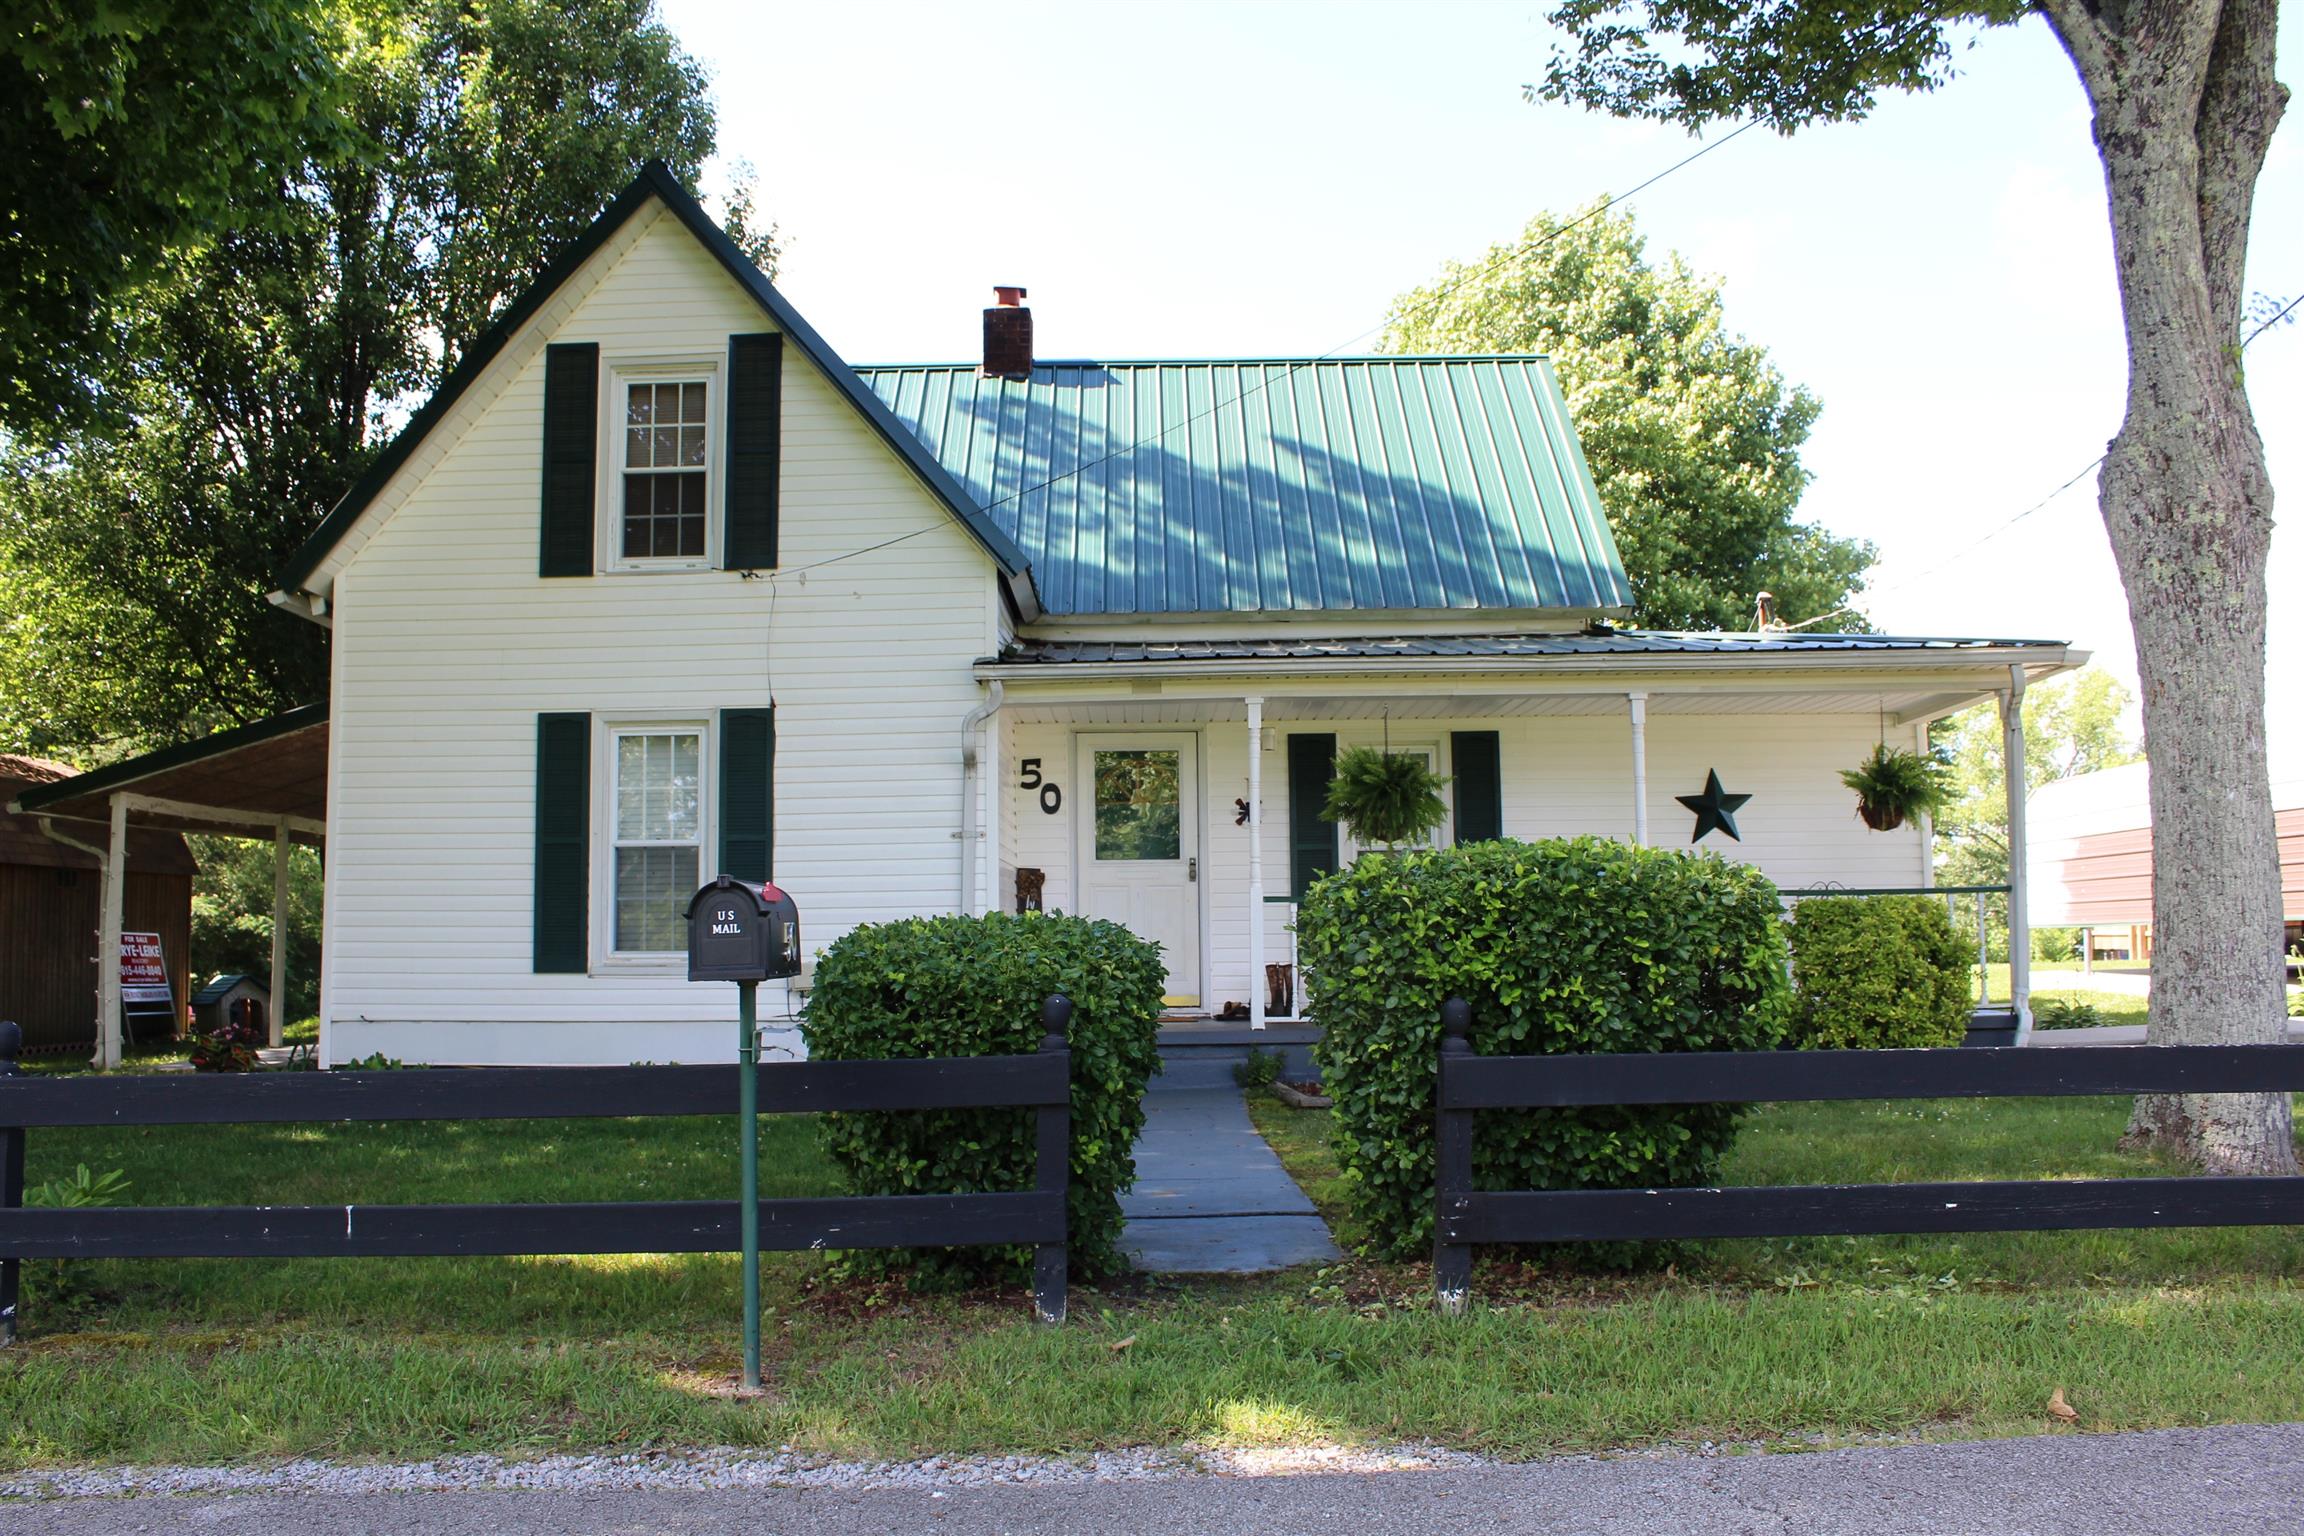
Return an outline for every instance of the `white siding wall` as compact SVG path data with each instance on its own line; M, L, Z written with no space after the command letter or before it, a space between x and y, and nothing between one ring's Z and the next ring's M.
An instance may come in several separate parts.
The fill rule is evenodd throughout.
M1713 833L1702 848L1756 864L1782 887L1798 887L1828 880L1855 887L1915 885L1923 862L1917 826L1874 834L1855 816L1853 795L1838 780L1876 741L1877 723L1871 716L1651 714L1648 727L1650 841L1661 847L1687 847L1694 817L1674 797L1701 792L1707 770L1718 769L1726 791L1753 795L1736 817L1741 843ZM1631 833L1629 724L1619 717L1560 716L1394 722L1389 736L1394 746L1436 745L1446 774L1451 731L1492 729L1500 734L1505 833L1524 839L1591 834L1628 839ZM1247 830L1232 825L1233 799L1246 793L1246 727L1235 721L1197 727L1142 727L1142 731L1189 730L1199 738L1204 822L1202 876L1207 1007L1250 999ZM1045 869L1048 908L1071 910L1073 858L1072 782L1063 780L1066 815L1043 816L1032 793L1016 788L1020 758L1038 755L1053 777L1071 759L1071 726L1012 726L1003 797L1011 862ZM1381 721L1268 723L1262 776L1266 895L1289 893L1287 735L1301 730L1334 731L1340 748L1380 743L1385 733ZM1293 962L1292 907L1275 901L1265 911L1267 961Z
M541 580L537 575L542 356L534 351L358 552L337 589L326 1013L327 1057L336 1063L379 1050L403 1059L449 1062L732 1060L734 987L686 982L682 966L595 976L531 972L535 719L539 711L622 713L708 719L717 709L777 704L775 874L800 903L804 944L811 952L863 919L952 909L958 897L959 720L981 695L968 670L995 632L988 559L802 354L785 348L780 553L786 573L773 581L709 572ZM765 316L676 222L659 214L556 329L554 339L601 343L605 368L620 355L724 354L729 333L770 329ZM803 572L799 569L904 534L897 546ZM762 990L764 1015L789 1012L775 986Z

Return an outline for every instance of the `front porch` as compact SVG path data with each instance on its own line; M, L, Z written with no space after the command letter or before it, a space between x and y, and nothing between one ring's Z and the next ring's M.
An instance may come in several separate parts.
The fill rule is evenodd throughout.
M1757 865L1784 890L1932 888L1931 833L1924 820L1882 833L1865 827L1838 776L1881 741L1925 750L1929 721L1989 697L2000 700L2012 734L2020 728L2023 688L2085 659L2055 643L1765 635L1671 636L1600 630L1575 634L1237 644L1028 642L977 668L987 694L984 804L973 888L979 910L1044 908L1107 917L1163 944L1171 966L1164 1043L1180 1049L1309 1043L1274 1032L1303 1018L1295 949L1296 900L1310 879L1357 856L1348 834L1318 816L1334 754L1357 745L1422 755L1447 778L1448 820L1430 842L1595 835L1713 851ZM2010 898L2011 1022L2021 1033L2028 939L2021 888ZM1735 806L1731 828L1706 832L1683 802L1701 797L1714 774Z

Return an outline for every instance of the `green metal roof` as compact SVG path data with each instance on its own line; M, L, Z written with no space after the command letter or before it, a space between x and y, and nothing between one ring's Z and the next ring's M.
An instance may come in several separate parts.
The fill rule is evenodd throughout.
M974 364L865 367L856 372L1028 558L1042 603L1051 615L1407 609L1607 610L1629 604L1631 591L1549 361L1514 356L1231 361L1054 362L1035 367L1028 378L983 377Z

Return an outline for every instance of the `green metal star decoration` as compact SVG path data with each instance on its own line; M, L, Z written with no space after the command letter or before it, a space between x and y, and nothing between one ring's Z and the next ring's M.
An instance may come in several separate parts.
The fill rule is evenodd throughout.
M1702 794L1675 796L1679 803L1696 814L1696 825L1690 842L1697 842L1714 829L1723 830L1731 839L1742 841L1733 815L1753 797L1749 794L1732 794L1725 792L1716 770L1708 770L1707 783Z

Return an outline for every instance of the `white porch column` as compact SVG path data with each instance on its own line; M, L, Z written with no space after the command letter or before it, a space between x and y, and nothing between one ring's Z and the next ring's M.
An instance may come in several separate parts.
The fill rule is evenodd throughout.
M2004 779L2008 828L2008 941L2011 1005L2017 1020L2017 1045L2027 1044L2033 1026L2029 1006L2029 941L2026 812L2027 785L2022 712L2027 677L2021 664L2010 665L2010 687L2000 700L2003 728Z
M1263 717L1263 698L1253 695L1245 700L1248 761L1248 818L1249 850L1248 923L1250 1028L1254 1031L1266 1028L1265 905L1261 803L1261 764Z
M269 986L270 990L267 1010L268 1044L273 1047L282 1046L287 988L286 974L290 853L289 829L283 824L276 828L274 843L274 872Z
M1923 889L1933 887L1933 828L1932 813L1924 810L1919 813L1917 821L1919 844L1917 885ZM1924 759L1930 754L1929 723L1924 720L1915 725L1915 751Z
M99 951L98 1021L92 1065L103 1071L117 1069L122 1059L121 933L124 919L128 805L117 795L110 800L110 835L102 875Z
M1646 708L1649 695L1641 690L1626 694L1629 712L1632 764L1633 838L1636 845L1648 845L1647 778L1645 747Z

